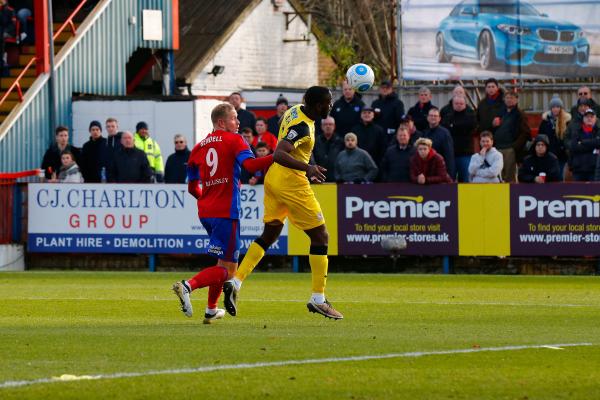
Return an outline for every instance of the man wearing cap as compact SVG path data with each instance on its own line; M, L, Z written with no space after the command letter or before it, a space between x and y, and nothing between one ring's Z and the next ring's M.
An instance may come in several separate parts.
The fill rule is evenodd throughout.
M108 165L108 158L107 139L102 136L102 127L99 121L93 120L89 126L90 139L83 145L79 164L81 172L86 183L97 183L101 182L101 174L102 168L105 168L105 172Z
M575 181L593 181L600 152L600 128L597 123L597 116L595 111L590 108L584 112L582 123L578 123L577 129L568 129L573 133L567 140L567 148L570 154L569 162L569 166ZM575 128L574 122L572 122L569 128Z
M135 147L143 151L146 155L155 180L157 182L163 182L164 178L164 166L160 148L157 142L149 136L148 124L142 120L136 124L136 133L134 139Z
M360 123L360 114L362 109L365 105L360 96L345 80L342 85L343 95L334 103L330 114L335 120L337 127L336 133L340 138L344 138L345 134L351 131L352 127L359 123Z
M371 103L371 107L375 113L375 123L382 127L388 138L393 138L400 123L401 118L405 113L405 108L403 103L394 91L391 81L387 80L381 82L379 89L379 97Z
M548 151L549 143L549 138L543 134L538 134L532 143L531 154L524 159L523 163L519 169L518 176L519 182L528 183L541 183L562 181L558 159L552 152Z
M572 107L571 111L571 115L575 118L576 114L581 114L590 107L597 115L600 114L600 105L595 102L592 97L591 89L587 86L581 86L577 91L578 100L576 104ZM587 106L584 110L578 110L581 112L577 112L580 104L584 99Z
M379 166L388 144L387 136L382 127L373 122L375 116L373 108L366 106L361 111L361 122L352 128L352 132L356 134L358 142L358 146L362 149L368 152L377 165Z
M280 121L281 118L285 112L289 108L289 104L287 99L280 94L276 102L276 114L267 120L267 130L277 137L279 133Z
M418 94L419 100L414 106L409 109L408 113L411 117L417 129L423 131L428 128L428 117L429 111L433 106L431 102L432 97L431 92L429 88L424 86L420 88Z

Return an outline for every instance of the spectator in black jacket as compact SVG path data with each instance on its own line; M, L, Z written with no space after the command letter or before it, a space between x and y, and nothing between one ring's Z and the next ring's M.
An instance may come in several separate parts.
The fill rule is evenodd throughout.
M279 133L280 121L281 118L285 112L289 108L289 104L287 99L280 94L276 102L276 115L275 115L268 119L267 124L267 130L277 137L278 137Z
M43 157L41 168L44 172L46 179L52 179L53 174L57 175L62 165L61 158L62 152L66 150L70 152L74 155L75 162L80 163L81 161L81 151L80 149L69 144L69 131L67 127L63 126L58 126L55 131L55 143L50 146L46 151Z
M456 85L453 90L451 94L451 97L449 101L445 106L441 108L440 112L442 120L443 121L446 115L447 114L453 110L453 107L452 102L455 96L461 96L467 99L466 93L462 85ZM472 111L473 111L471 107L470 107L467 102L466 108Z
M502 90L501 91L497 80L493 78L489 78L485 83L486 97L479 102L477 109L478 134L484 131L490 131L495 134L496 126L492 123L496 118L500 117L504 109L504 105L503 98L504 94Z
M191 152L188 148L186 138L181 134L176 134L174 137L174 142L175 152L168 157L165 168L165 183L186 183L186 167Z
M414 106L409 109L408 113L411 117L417 129L423 131L428 128L428 115L429 111L433 106L431 102L432 95L430 89L427 87L421 87L418 94L419 100Z
M386 80L381 83L379 90L379 98L372 102L371 108L374 110L376 116L375 123L382 127L384 131L389 137L393 137L399 125L401 119L405 112L404 104L398 97L398 96L394 91L392 84L389 80Z
M107 134L107 146L109 149L109 153L113 154L112 153L122 147L121 142L121 136L122 132L119 131L118 122L116 118L111 117L106 119L105 123L105 127Z
M467 108L466 99L464 96L458 95L453 98L451 110L447 111L441 122L442 125L449 130L454 144L454 152L455 162L458 178L458 182L469 182L469 173L468 169L473 151L473 137L476 127L476 123L475 114L472 110ZM453 179L457 177L452 176Z
M518 177L519 182L530 183L537 183L556 182L561 181L559 164L556 156L552 153L548 151L549 144L549 140L547 136L539 133L534 140L532 146L532 154L525 158L519 170Z
M597 117L594 109L588 109L584 114L583 123L572 122L569 127L570 135L567 142L567 147L570 153L569 165L572 172L574 181L590 181L594 180L595 171L599 156L600 148L600 128L597 123Z
M107 169L109 160L107 142L106 138L102 137L102 128L99 121L92 121L89 126L90 138L82 147L82 161L80 164L81 172L86 183L97 183L101 182L101 172L103 168Z
M322 120L321 124L322 128L322 133L316 137L313 151L313 155L315 163L327 169L325 173L326 177L326 182L335 182L335 163L338 153L344 149L344 141L336 134L336 123L333 117L330 116Z
M518 106L518 93L512 92L505 92L504 99L505 106L500 116L496 117L493 122L495 129L494 138L495 146L503 155L503 159L504 167L502 173L503 182L515 182L516 178L516 167L517 163L522 161L524 153L525 144L530 137L530 130L525 116Z
M330 114L334 119L336 124L336 133L342 140L346 133L350 132L353 126L360 123L360 114L362 109L365 105L360 96L345 80L342 86L343 94L333 105Z
M407 128L404 126L399 126L394 143L385 151L381 165L382 182L410 182L410 157L414 154L414 149L410 142L410 135Z
M422 137L432 140L432 147L438 154L444 158L445 164L448 174L451 178L456 176L455 160L454 153L454 143L449 131L447 129L440 125L441 119L439 109L432 105L427 117L429 127L423 133Z
M121 138L123 147L114 154L108 176L110 182L123 183L152 183L153 172L149 164L147 156L142 150L138 149L134 146L134 141L133 134L128 131L124 131Z
M387 147L387 136L382 127L374 123L374 110L370 107L365 106L361 112L361 123L356 125L352 128L352 132L356 134L358 142L358 146L362 149L368 152L375 163L379 166L384 153Z
M256 119L255 115L251 112L241 108L241 106L243 99L239 92L233 92L229 97L229 103L233 105L237 113L237 117L240 123L238 130L239 131L246 127L250 127L254 131L255 127Z

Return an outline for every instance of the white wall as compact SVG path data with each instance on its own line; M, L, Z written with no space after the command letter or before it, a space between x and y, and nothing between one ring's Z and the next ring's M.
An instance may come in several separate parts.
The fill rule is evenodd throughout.
M306 88L318 84L318 51L316 39L311 35L310 43L302 42L284 43L283 38L298 38L307 33L307 27L298 16L286 32L284 11L294 11L287 1L276 12L270 0L262 0L233 34L216 55L193 80L192 89L194 95L225 95L235 90L259 89L265 87L290 88ZM224 73L216 77L208 74L216 64L225 66Z

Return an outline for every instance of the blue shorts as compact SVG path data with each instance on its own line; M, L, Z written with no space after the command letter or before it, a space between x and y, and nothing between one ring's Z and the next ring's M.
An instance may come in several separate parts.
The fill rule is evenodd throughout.
M221 260L231 262L238 262L241 244L240 239L240 225L238 219L218 218L201 218L200 221L206 230L210 238L207 253Z

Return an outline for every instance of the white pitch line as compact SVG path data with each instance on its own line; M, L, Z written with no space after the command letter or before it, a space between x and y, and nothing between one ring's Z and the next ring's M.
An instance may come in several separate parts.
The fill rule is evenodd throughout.
M379 304L404 304L427 305L462 305L485 306L531 307L545 307L556 308L564 307L571 308L575 307L594 308L600 308L600 304L571 304L567 303L563 304L533 303L497 302L472 302L450 301L411 301L409 300L401 301L369 300L368 302L363 300L352 300L336 299L335 302L340 303L356 304L360 303ZM0 298L0 301L96 301L142 301L146 302L151 301L173 301L175 297L161 298L103 298L81 297L60 298L56 297L14 297L10 298ZM297 299L273 299L243 298L242 302L250 302L293 303L305 303L305 300Z
M395 353L376 355L369 355L298 360L288 360L268 362L248 363L233 364L216 366L205 366L193 368L154 370L139 372L121 372L109 374L85 375L81 376L71 375L64 375L60 377L42 378L33 380L7 381L0 383L0 389L24 387L39 384L88 380L105 380L163 375L170 375L196 373L211 372L226 370L253 369L297 365L333 363L401 358L414 358L426 356L462 354L470 353L491 352L512 351L534 349L592 346L592 343L569 343L563 344L519 345L512 346L492 347L446 350Z

